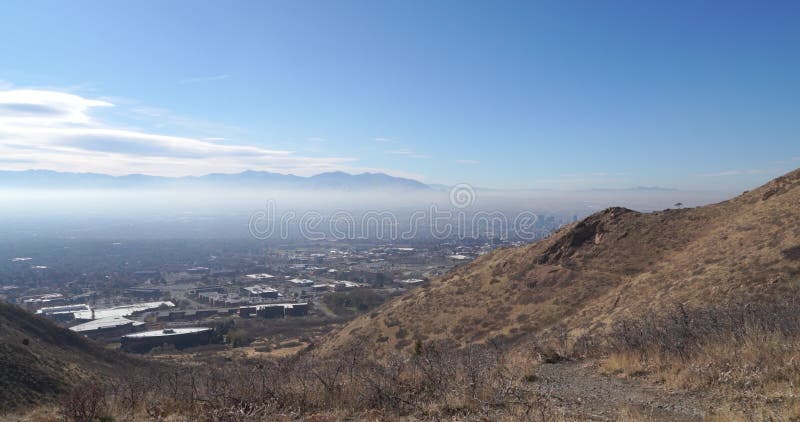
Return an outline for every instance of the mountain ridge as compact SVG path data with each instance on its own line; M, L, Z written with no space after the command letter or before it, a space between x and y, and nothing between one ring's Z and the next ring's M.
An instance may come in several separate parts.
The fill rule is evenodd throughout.
M262 171L248 170L238 173L213 173L201 176L170 177L135 174L116 176L98 173L61 172L50 170L24 170L20 171L0 171L0 187L41 188L133 188L210 186L231 187L259 187L297 189L339 189L352 190L375 189L430 190L428 185L412 179L392 176L381 173L366 173L352 174L340 171L332 172L325 172L308 177Z
M522 247L498 249L404 296L389 302L367 316L360 317L329 336L320 346L320 353L331 353L358 338L376 342L375 353L379 355L408 349L418 342L449 340L462 345L492 341L510 341L533 336L546 336L564 328L574 340L586 334L600 334L621 319L662 311L676 303L695 308L726 300L769 300L800 288L800 170L796 170L739 196L708 206L643 213L623 208L609 208L562 228L544 240Z

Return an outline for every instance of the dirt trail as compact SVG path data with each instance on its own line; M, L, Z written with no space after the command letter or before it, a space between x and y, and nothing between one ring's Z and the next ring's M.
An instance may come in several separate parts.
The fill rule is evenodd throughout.
M565 409L567 418L603 421L617 419L622 409L627 409L629 413L647 417L652 420L685 421L702 421L706 413L708 398L693 394L667 391L662 387L639 380L622 379L601 375L585 364L570 362L564 362L555 364L545 364L537 369L535 382L539 393L549 396L556 405Z

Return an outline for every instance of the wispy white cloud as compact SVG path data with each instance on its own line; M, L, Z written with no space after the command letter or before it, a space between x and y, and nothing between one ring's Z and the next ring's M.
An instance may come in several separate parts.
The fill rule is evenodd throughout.
M457 162L455 163L466 165L472 165L479 164L479 161L470 159L460 159L455 161Z
M168 109L155 107L139 106L132 109L133 112L144 116L156 118L160 118L169 115L170 111Z
M800 156L793 156L795 157L791 157L784 159L775 161L773 164L777 166L785 167L788 166L793 166L797 164L798 163L795 162L800 161Z
M209 76L186 78L178 82L181 84L190 84L216 81L228 79L232 76L228 74L222 74Z
M321 157L302 156L293 151L267 148L235 142L223 137L201 138L167 135L136 129L116 127L99 120L91 114L94 109L115 107L110 101L86 98L79 95L51 90L15 89L0 91L0 168L8 170L47 169L61 171L94 172L110 174L125 174L138 173L169 176L200 175L215 172L237 172L247 170L259 170L306 175L339 170L352 172L381 171L400 176L411 176L403 173L356 166L357 158L332 156ZM154 108L135 112L148 112L154 117L165 110Z
M113 99L103 98L107 101L112 102L116 105L125 106L120 112L124 118L130 118L144 122L158 128L196 132L200 132L229 135L234 134L240 135L245 131L241 128L227 124L222 124L218 122L212 122L194 117L181 115L175 113L171 110L166 108L143 105L136 101L128 98L121 98ZM227 136L214 136L214 138L226 138L227 141Z
M728 170L712 173L703 174L703 176L716 177L738 176L747 175L754 175L774 173L774 170L752 169L739 169L735 170Z
M432 157L427 154L421 154L409 149L404 148L400 149L387 151L388 154L405 156L411 158L428 159Z
M394 142L394 140L390 138L384 137L375 137L377 138L373 138L373 141L384 143L390 143Z
M624 177L625 173L613 172L590 172L586 173L573 173L563 174L552 177L540 178L534 179L528 182L528 187L534 188L555 189L581 189L604 188L626 188L632 186L629 179Z
M113 105L107 101L86 99L69 93L29 89L0 91L0 123L25 126L42 126L46 127L65 124L88 124L90 119L87 110L96 107L109 107Z

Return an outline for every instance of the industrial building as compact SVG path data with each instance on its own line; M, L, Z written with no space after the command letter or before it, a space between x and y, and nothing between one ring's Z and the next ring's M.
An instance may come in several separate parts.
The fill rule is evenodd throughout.
M261 306L256 309L256 314L264 318L281 318L285 317L285 306L278 304L276 305L265 305Z
M39 308L35 313L57 321L69 321L76 318L76 314L82 314L88 312L90 316L93 310L86 304L77 304L73 305L69 305Z
M309 303L283 303L281 304L266 304L240 308L240 316L247 316L256 315L267 318L281 318L289 316L303 316L308 314L309 308Z
M205 302L213 306L224 307L233 307L245 305L251 302L249 297L243 297L236 294L220 293L211 291L213 292L201 292L196 295L197 300Z
M146 353L154 348L169 345L179 349L209 344L214 329L205 327L193 327L189 328L177 328L149 331L121 336L121 345L122 349L129 352Z
M293 278L288 281L296 285L313 285L314 281L309 279Z
M64 322L75 319L85 321L89 321L105 319L112 317L126 317L140 314L147 311L162 308L171 308L176 306L173 302L165 301L160 302L153 302L139 303L128 305L123 305L110 308L97 309L93 308L86 304L78 304L39 308L36 313L51 319Z
M256 280L261 280L272 279L276 278L273 275L265 273L261 273L257 274L249 274L245 276L245 277Z
M156 302L137 303L128 305L121 305L110 308L98 309L94 309L90 312L77 312L74 318L90 320L88 319L102 318L114 316L121 316L125 317L140 314L149 311L161 308L172 308L176 305L170 301L158 301Z
M202 319L214 316L218 314L221 311L217 309L200 309L198 310L174 311L161 311L156 314L156 320L159 322L185 320L195 320Z
M47 305L48 306L56 306L61 305L66 303L66 299L63 294L57 293L51 293L49 294L45 294L33 296L24 297L20 298L21 302L26 308L31 309L37 309Z
M124 317L114 316L97 319L68 328L72 331L93 339L114 340L122 336L133 332L137 329L144 326L144 322L131 320Z
M278 298L278 290L264 285L252 285L254 286L242 287L241 290L241 294L248 296L256 296L264 298Z

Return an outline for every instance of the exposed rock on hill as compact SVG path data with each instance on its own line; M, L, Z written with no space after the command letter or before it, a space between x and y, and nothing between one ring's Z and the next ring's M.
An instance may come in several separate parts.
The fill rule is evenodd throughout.
M498 339L510 341L533 334L546 333L557 325L566 328L573 338L587 332L603 332L615 319L659 311L678 302L690 307L728 299L753 300L775 298L800 286L800 169L730 200L704 207L641 213L622 208L610 208L563 228L548 238L531 245L497 250L421 288L386 304L371 314L358 318L330 336L320 347L322 353L335 351L360 336L374 341L378 355L397 349L408 349L418 340L450 339L461 344Z

